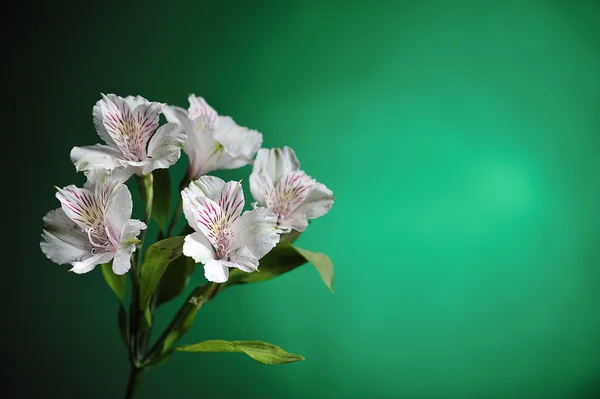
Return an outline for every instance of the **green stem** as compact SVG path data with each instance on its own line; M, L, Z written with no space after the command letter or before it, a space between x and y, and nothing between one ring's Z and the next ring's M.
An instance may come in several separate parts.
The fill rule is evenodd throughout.
M145 222L147 226L150 222L152 213L153 195L153 177L152 173L151 173L142 177L136 175L139 191L141 196L145 203L144 223ZM140 233L140 242L138 245L138 250L141 251L144 246L146 234L144 229ZM138 266L140 266L142 262L141 252L138 256Z
M139 275L138 273L139 267L136 266L136 262L134 261L129 274L131 279L132 287L132 296L130 306L130 311L129 332L130 330L129 338L130 362L133 364L137 363L142 357L139 344L140 324L140 318L142 317L139 304L139 296L140 292L139 287Z
M210 282L202 286L196 287L190 294L160 337L148 352L143 364L151 363L154 359L166 353L173 344L187 332L191 325L194 319L196 314L200 308L214 298L215 295L219 292L220 284Z
M178 203L174 212L173 216L170 221L167 231L167 237L171 237L174 229L182 213L182 202L181 191L188 186L191 181L189 175L186 175L180 183L179 188Z
M174 213L167 230L166 237L172 237L172 234L175 227L182 213L182 202L181 197L180 197L176 208Z
M139 388L144 370L136 367L132 364L125 397L127 399L132 399Z
M133 285L134 279L132 276L132 285L134 289L132 297L132 326L136 325L132 332L133 340L135 359L136 362L144 358L146 353L151 334L151 326L147 326L145 321L140 321L143 316L140 310L139 284L137 282L140 276L143 259L142 254L144 247L146 236L144 229L140 234L140 243L138 243L137 266L135 276L135 285ZM145 203L144 222L149 225L152 215L153 193L153 183L154 179L152 173L141 177L137 175L138 188L141 196Z

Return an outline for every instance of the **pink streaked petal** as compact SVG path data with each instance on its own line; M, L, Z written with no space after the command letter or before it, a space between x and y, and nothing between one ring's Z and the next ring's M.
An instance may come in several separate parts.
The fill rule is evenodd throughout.
M85 230L96 226L102 222L104 218L102 207L97 202L95 195L90 191L86 189L81 189L71 185L62 189L58 188L56 195L57 199L61 202L62 208L66 215L81 228Z
M189 111L189 118L193 120L200 130L211 129L213 128L216 122L218 117L218 113L209 105L207 103L204 98L195 96L193 93L188 98L190 104Z
M219 240L226 226L225 216L223 211L217 203L205 197L197 197L192 202L193 217L199 229L209 240L213 246L217 247L219 243Z
M307 175L302 171L297 171L286 174L276 185L277 198L275 208L277 213L284 216L289 214L299 207L310 194L315 187L316 181Z
M314 188L309 195L302 203L299 207L298 207L288 216L293 219L297 219L303 215L310 220L324 215L329 212L334 202L334 197L332 191L325 186L324 184L316 182Z
M229 224L234 222L240 215L244 207L244 198L242 186L239 182L230 181L224 185L216 201L223 210L225 218Z
M160 112L163 104L148 101L142 97L130 97L124 98L110 94L103 97L103 99L98 103L100 108L103 127L113 142L122 153L125 158L131 161L141 161L147 158L146 148L149 140L157 126Z
M138 125L138 129L136 137L138 149L141 152L145 153L148 142L157 128L159 122L159 118L163 104L153 102L149 102L138 105L134 110L133 115L135 120Z

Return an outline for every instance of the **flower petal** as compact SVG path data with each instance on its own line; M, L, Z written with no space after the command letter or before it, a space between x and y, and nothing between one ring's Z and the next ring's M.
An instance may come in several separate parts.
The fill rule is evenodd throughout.
M113 272L118 275L122 275L129 271L131 267L131 255L135 250L135 244L131 244L124 246L120 246L117 250L113 260L112 267Z
M70 156L71 160L75 166L77 171L88 171L96 169L102 169L110 171L123 167L119 161L122 156L121 152L118 150L106 145L96 144L97 145L82 147L74 147L71 151Z
M196 231L200 231L193 208L197 205L193 205L194 200L195 196L191 192L190 188L186 188L181 191L182 203L183 212L186 219L189 225Z
M270 178L267 174L260 172L262 173L252 173L249 178L250 182L250 189L253 197L257 204L264 207L269 207L268 203L269 204L273 205L275 200L275 192L273 183Z
M44 223L44 228L40 245L42 251L49 259L58 264L62 264L69 263L80 260L90 255L91 248L87 234L82 231L80 227L67 217L62 208L58 208L47 213L43 219Z
M192 194L197 197L207 197L211 200L216 201L226 185L225 181L217 177L213 176L203 176L198 179L190 183L189 188Z
M322 216L329 212L333 204L334 200L333 193L324 184L316 182L315 186L303 203L298 206L295 211L290 214L288 218L292 218L297 214L302 214L311 219Z
M144 98L139 96L135 97L130 96L125 98L120 97L113 94L105 95L97 104L99 110L95 113L100 113L102 125L114 144L122 153L125 159L133 161L140 161L147 158L146 148L149 140L158 125L159 115L163 104L148 101Z
M156 169L164 169L169 167L174 164L178 160L187 137L182 125L173 123L168 123L161 126L150 140L148 147L148 156L151 160L143 167L143 173L147 174Z
M240 126L236 124L230 116L220 116L218 120L217 127L214 134L214 138L221 143L227 153L238 160L245 163L236 167L250 163L262 144L263 139L262 134L257 131Z
M258 270L259 261L252 251L246 247L238 248L230 255L230 262L227 263L232 267L235 267L245 272L252 272Z
M239 182L231 181L224 185L218 197L216 203L220 206L224 213L224 217L231 223L235 221L240 215L244 207L244 196L242 186Z
M295 230L301 232L305 230L308 225L308 221L305 214L296 213L287 217L283 219L280 218L279 222L279 226L284 232L288 233L292 230Z
M77 274L81 274L86 273L91 271L99 264L107 263L115 257L115 252L102 252L91 256L80 261L73 262L71 263L73 267L69 270Z
M277 228L277 216L270 210L266 208L258 208L251 211L245 212L232 226L234 241L233 248L242 248L246 247L257 259L261 258L273 248L279 241L279 231Z
M105 215L107 226L110 230L109 237L115 240L115 244L119 242L124 227L131 216L133 206L131 193L126 185L122 184L111 185L111 183L103 186L98 186L96 196L100 198L107 195Z
M262 149L258 150L254 164L253 173L260 173L261 171L269 176L274 183L276 183L284 176L291 172L299 170L300 164L292 148L286 146L281 149L277 148L269 149Z
M113 262L112 268L115 274L122 275L131 269L131 255L136 249L137 237L141 231L147 228L146 224L136 219L129 219L124 224L120 234L120 241Z
M189 116L190 120L193 120L196 126L197 130L207 130L213 128L217 121L218 115L216 111L209 105L207 103L204 98L192 94L187 98L190 104L189 111Z
M204 269L206 280L217 283L223 283L227 281L229 276L229 270L225 263L218 260L210 259L204 263Z
M209 239L210 243L216 247L218 243L217 241L226 226L225 225L225 215L221 207L217 203L206 197L196 197L191 202L190 210L195 219L196 225L201 233L205 235Z
M76 186L72 185L57 190L56 196L62 204L62 208L67 217L77 224L82 229L87 229L96 227L104 218L102 204L99 204L95 195L90 190L77 188Z
M91 191L95 191L95 187L99 184L103 185L111 183L115 184L118 183L125 183L133 173L133 168L122 168L117 168L111 171L107 171L102 169L95 169L85 172L87 180L83 188L87 189Z
M186 236L184 240L183 249L183 254L194 259L195 262L200 263L205 263L210 260L214 259L215 254L209 241L202 233L197 232Z
M280 217L289 215L300 206L314 189L316 181L302 171L298 170L287 174L277 183L274 192L267 191L265 196L267 207L278 213Z
M167 105L162 108L162 112L168 122L182 125L187 135L191 136L194 130L191 122L188 116L187 110L177 106L171 106Z
M118 146L115 143L106 129L104 125L103 109L103 105L106 100L102 99L97 101L93 108L93 122L97 132L100 138L109 146L115 149L120 151Z
M136 219L128 219L125 223L120 233L120 245L127 245L133 242L137 242L137 237L141 231L147 228L146 224Z

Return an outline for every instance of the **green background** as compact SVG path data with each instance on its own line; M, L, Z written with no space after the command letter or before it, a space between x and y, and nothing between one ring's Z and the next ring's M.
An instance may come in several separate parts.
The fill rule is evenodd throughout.
M232 288L203 309L183 343L212 339L265 340L306 357L304 362L280 366L264 366L240 354L177 354L145 376L139 398L415 398L419 399L520 398L596 398L600 391L600 156L600 6L595 2L288 2L144 2L24 4L16 13L6 13L9 93L5 95L3 165L5 225L2 334L4 351L3 391L11 397L114 398L123 395L129 366L116 327L116 300L103 281L100 270L79 277L48 261L38 248L43 215L58 206L53 185L83 184L69 160L70 147L98 143L90 112L100 93L139 94L151 100L186 106L188 93L202 94L217 111L263 133L265 147L289 145L295 149L305 171L332 189L337 200L330 214L314 222L298 242L301 247L329 254L336 267L335 293L330 294L313 268L308 265L270 282ZM220 176L248 181L249 166ZM158 313L163 323L177 304ZM193 282L203 281L198 271Z

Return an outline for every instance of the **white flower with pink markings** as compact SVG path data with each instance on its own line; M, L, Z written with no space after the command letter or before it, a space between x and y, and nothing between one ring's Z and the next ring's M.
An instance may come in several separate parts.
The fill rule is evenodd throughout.
M188 137L184 149L190 160L188 174L191 179L196 179L201 176L220 169L235 169L252 163L252 159L262 144L262 133L237 125L230 116L221 116L201 97L191 94L188 99L190 104L189 110L174 106L164 106L163 113L169 122L179 123L183 125Z
M270 209L260 208L242 213L244 206L243 188L239 182L227 182L212 176L204 176L192 183L182 191L183 209L186 219L195 232L185 237L183 248L183 254L192 258L197 262L203 263L206 278L210 281L220 283L227 281L229 274L229 268L237 268L245 272L258 270L259 260L279 243L279 232L277 225L277 217Z
M279 228L286 233L293 229L299 231L305 230L308 224L308 219L313 219L325 215L332 207L334 200L332 192L324 185L307 175L300 168L300 164L293 150L288 147L269 149L260 149L257 154L250 180L250 188L257 205L265 207L271 210L277 215Z
M127 178L133 174L146 175L157 169L167 168L175 163L179 158L186 136L182 126L174 123L167 123L158 128L160 114L164 104L149 101L139 96L130 96L123 98L110 93L99 100L93 108L94 124L99 136L107 144L98 144L86 147L74 147L71 153L71 158L78 171L83 171L87 173L96 169L102 169L110 172L122 180Z
M49 212L44 218L44 229L42 234L41 249L49 259L59 264L71 264L73 272L78 274L90 272L96 265L106 263L113 260L112 270L117 274L125 274L130 268L130 258L136 247L138 233L147 227L142 221L130 219L132 211L132 197L126 185L113 181L89 183L83 189L71 185L59 190L56 196L61 203L61 208Z

